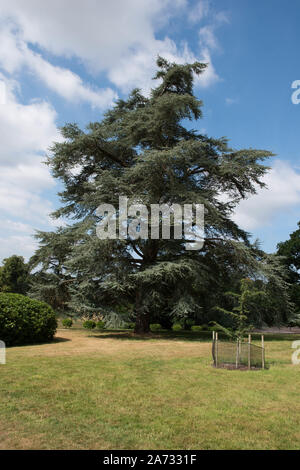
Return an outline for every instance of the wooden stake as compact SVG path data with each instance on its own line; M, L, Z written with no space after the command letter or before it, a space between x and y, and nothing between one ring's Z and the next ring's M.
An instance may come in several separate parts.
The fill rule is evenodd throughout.
M265 363L264 350L264 335L261 336L262 350L262 369L266 368L265 367Z
M248 337L248 369L251 369L251 334L249 334Z
M237 340L236 356L236 368L238 368L239 358L239 340Z
M216 354L216 368L218 365L218 334L219 333L215 332L216 346L216 350L215 348Z

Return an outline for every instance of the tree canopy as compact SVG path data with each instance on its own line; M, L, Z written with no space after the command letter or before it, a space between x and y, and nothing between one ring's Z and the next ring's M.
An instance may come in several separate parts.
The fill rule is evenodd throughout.
M263 162L273 154L266 150L244 149L235 150L229 147L227 139L210 137L195 130L190 123L202 117L202 102L194 94L194 78L205 70L206 65L198 62L183 65L169 62L159 56L157 62L156 85L148 96L144 96L139 89L134 89L127 100L119 99L112 109L108 110L101 121L90 123L84 131L75 123L66 124L61 130L63 141L54 143L47 161L54 177L60 180L64 189L60 194L62 205L53 215L57 218L64 217L70 221L67 226L52 233L39 232L40 247L32 260L32 266L39 267L39 276L51 273L68 287L68 307L77 312L100 312L108 318L122 305L134 305L135 332L148 332L150 320L163 313L167 316L179 316L198 315L215 305L217 288L222 289L226 281L238 287L241 277L250 276L254 279L273 279L279 289L285 289L273 260L262 252L257 245L250 243L248 234L233 221L232 216L235 207L241 200L255 193L257 187L265 186L262 179L268 168ZM120 238L101 240L95 234L100 219L97 215L97 207L104 203L118 207L120 197L128 197L128 204L142 203L148 208L152 204L205 204L205 245L198 251L186 251L187 238L166 240L150 238L151 224L149 222L149 237L145 239Z
M291 300L295 303L298 314L300 314L300 221L298 224L298 229L292 233L290 235L289 239L285 241L278 244L277 249L277 255L281 257L284 266L286 266L288 274L290 285Z
M10 257L3 260L3 265L0 269L0 291L10 293L26 294L29 289L30 284L29 275L29 266L25 262L23 256L14 255Z

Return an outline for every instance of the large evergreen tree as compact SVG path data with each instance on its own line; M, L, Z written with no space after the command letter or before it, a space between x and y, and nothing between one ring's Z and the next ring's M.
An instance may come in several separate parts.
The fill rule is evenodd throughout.
M179 65L158 57L157 87L152 89L149 97L143 96L138 89L133 90L127 100L119 100L113 108L107 112L101 122L90 123L85 132L75 124L65 125L61 130L65 141L54 144L48 162L54 176L64 184L64 191L60 194L63 205L53 216L75 219L75 222L52 236L63 247L69 233L72 241L64 259L64 271L69 275L70 306L78 311L92 312L99 311L108 315L122 304L134 304L136 332L148 332L150 320L161 310L179 316L181 311L186 315L199 309L199 293L210 297L209 286L220 282L218 276L238 272L255 277L266 276L270 265L260 250L250 245L247 234L232 221L232 212L240 200L254 193L257 186L263 186L262 177L268 168L262 162L272 154L268 151L251 149L237 150L230 149L225 138L210 138L190 128L187 122L200 119L202 103L193 94L193 77L202 73L207 65L199 63ZM152 204L205 204L205 245L200 251L186 251L185 246L186 240L120 239L99 240L96 235L97 216L96 209L100 204L107 203L118 207L119 196L127 196L128 204L143 203L148 207ZM36 260L40 261L45 251L45 234L39 234L43 248ZM44 270L50 269L50 265L44 262Z

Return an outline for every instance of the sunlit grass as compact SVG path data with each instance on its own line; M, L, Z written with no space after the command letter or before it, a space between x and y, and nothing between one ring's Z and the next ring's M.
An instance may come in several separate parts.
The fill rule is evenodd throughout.
M291 341L300 337L288 336L282 340L266 338L266 357L271 366L267 371L233 371L214 369L211 365L211 344L205 335L178 335L162 334L134 341L128 333L91 333L80 330L60 330L55 343L7 349L7 365L0 365L1 389L0 410L0 449L252 449L299 449L300 441L299 366L291 365Z

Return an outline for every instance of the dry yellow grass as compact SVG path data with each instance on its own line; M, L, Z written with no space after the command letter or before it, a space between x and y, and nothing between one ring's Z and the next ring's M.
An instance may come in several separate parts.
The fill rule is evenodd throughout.
M267 357L272 366L268 371L239 371L217 370L211 367L211 343L207 341L198 341L187 335L181 339L164 335L141 339L131 338L121 333L104 332L95 334L80 330L59 330L55 342L43 345L9 348L7 354L7 364L0 366L0 424L1 428L0 449L212 449L297 449L300 445L299 367L291 364L291 337L281 341L266 341Z
M130 333L88 333L84 330L72 330L62 329L57 332L54 343L13 348L8 351L8 355L13 352L14 357L21 356L36 357L40 356L44 357L85 355L106 357L147 357L145 356L166 358L193 357L208 355L211 350L211 344L203 342L191 342L184 340L159 339L158 335L149 336L144 339L135 339L134 335Z

